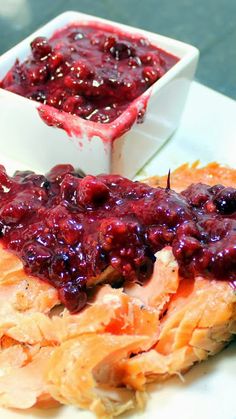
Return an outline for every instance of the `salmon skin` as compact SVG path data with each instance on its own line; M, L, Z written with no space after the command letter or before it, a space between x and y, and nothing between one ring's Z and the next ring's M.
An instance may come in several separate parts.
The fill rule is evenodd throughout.
M197 362L201 361L223 349L236 333L236 293L230 282L211 279L198 276L193 279L187 279L180 276L177 262L169 245L156 254L156 260L153 273L149 281L143 285L135 284L124 284L122 288L116 289L102 283L112 276L111 270L98 279L96 287L89 297L86 307L80 312L73 315L59 303L57 291L50 285L25 273L21 261L0 245L0 405L7 408L27 409L33 406L48 407L63 404L70 404L89 410L101 418L111 418L137 406L141 409L145 406L149 382L162 381L174 375L182 374ZM171 188L181 191L192 182L202 182L212 185L219 183L234 186L236 182L236 171L213 163L201 169L196 162L193 166L183 165L170 175ZM166 186L167 177L155 177L145 180L152 185Z

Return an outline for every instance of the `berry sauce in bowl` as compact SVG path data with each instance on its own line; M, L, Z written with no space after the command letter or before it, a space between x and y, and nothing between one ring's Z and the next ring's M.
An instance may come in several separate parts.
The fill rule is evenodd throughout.
M141 96L151 86L179 61L177 57L151 44L149 40L142 36L128 34L111 26L95 22L70 24L54 33L50 39L40 36L35 38L31 43L31 55L21 64L18 59L0 83L0 87L7 90L43 104L96 123L109 124L119 117L129 106L133 101ZM137 115L141 123L145 108L144 106ZM53 121L45 118L49 125L53 125Z

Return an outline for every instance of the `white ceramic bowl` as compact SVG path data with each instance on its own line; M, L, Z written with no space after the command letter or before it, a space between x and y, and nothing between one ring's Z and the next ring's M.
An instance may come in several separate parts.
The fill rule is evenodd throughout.
M60 15L38 30L0 57L0 79L2 79L18 57L22 61L30 54L30 42L37 36L51 36L55 31L72 22L96 21L111 25L129 33L136 33L148 38L155 45L180 58L179 62L172 67L164 76L153 84L140 98L139 102L133 102L129 108L118 118L114 122L107 124L92 123L74 115L73 123L78 133L70 137L64 130L46 125L39 116L38 108L40 104L0 88L0 152L4 150L4 154L11 159L20 160L25 164L33 167L37 170L46 171L53 165L59 163L70 163L88 173L97 174L103 172L119 173L132 178L162 145L177 128L185 102L190 84L195 72L199 54L198 50L192 46L163 36L80 13L68 11ZM147 95L149 97L144 122L140 124L134 123L127 132L112 142L117 126L121 127L129 117L129 113L134 112ZM70 118L69 114L61 113L51 107L50 110L60 116ZM104 138L108 139L104 145ZM5 141L7 137L7 148Z

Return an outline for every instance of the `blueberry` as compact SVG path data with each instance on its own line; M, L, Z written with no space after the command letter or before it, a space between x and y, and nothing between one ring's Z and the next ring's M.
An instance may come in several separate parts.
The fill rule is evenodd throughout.
M43 186L47 191L50 187L51 183L47 180L43 183L42 187Z
M230 214L236 211L236 189L235 189L231 187L228 187L221 190L221 191L217 193L213 201L216 206L216 207L220 213L225 214Z
M30 99L43 103L45 103L45 102L47 98L47 97L45 92L40 90L36 90L36 91L32 93L31 92L29 96L26 96Z
M74 313L82 309L85 305L87 301L87 296L86 292L76 285L78 284L73 284L72 282L68 282L65 286L59 289L59 297L63 304L68 308L71 313Z
M126 59L132 56L135 56L135 49L128 44L128 43L121 42L117 42L110 48L110 52L113 57L117 60L121 60Z

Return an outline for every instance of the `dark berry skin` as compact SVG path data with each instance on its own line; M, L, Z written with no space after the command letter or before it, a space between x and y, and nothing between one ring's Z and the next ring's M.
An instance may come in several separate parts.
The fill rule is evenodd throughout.
M73 24L55 33L50 39L43 37L36 37L31 43L32 54L25 62L21 63L17 60L15 64L1 82L1 87L41 103L49 105L63 111L90 121L106 124L112 122L124 112L132 101L141 95L154 83L161 77L177 62L178 58L166 53L142 38L126 34L106 27L102 28L96 24L84 25ZM139 122L143 121L140 115Z
M117 60L123 60L128 58L132 56L136 56L136 52L134 48L129 44L122 42L116 42L111 46L110 51L111 55Z
M228 187L221 190L217 193L214 199L214 202L216 206L220 213L225 214L230 214L236 211L236 190L233 188Z
M72 283L68 283L68 284L61 288L59 288L59 297L62 303L67 306L71 313L75 313L79 311L86 305L87 299L87 295L85 291L76 286Z

